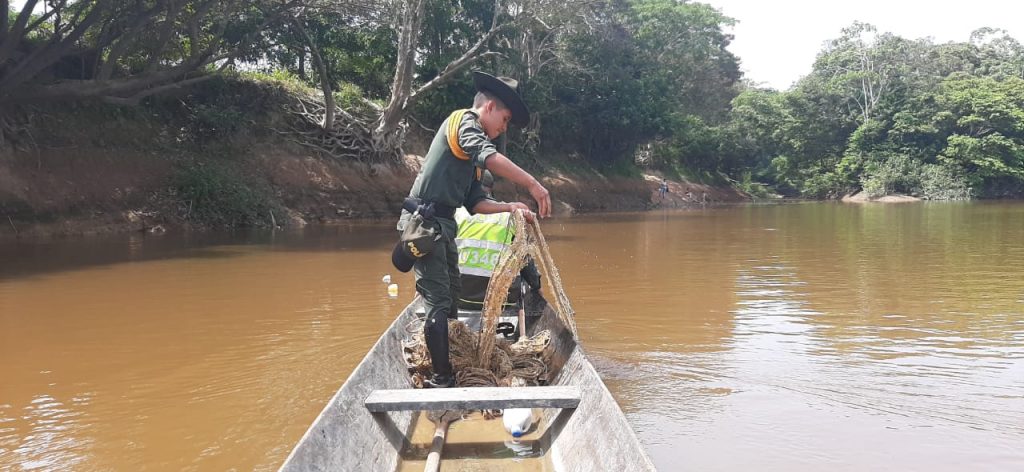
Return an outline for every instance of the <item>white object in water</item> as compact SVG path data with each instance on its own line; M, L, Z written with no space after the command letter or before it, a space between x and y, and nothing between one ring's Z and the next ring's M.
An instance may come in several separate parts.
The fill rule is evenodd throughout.
M503 421L505 428L514 438L518 438L524 435L531 428L533 421L533 410L529 408L515 408L511 409L505 409L503 413Z
M391 275L389 274L385 274L382 278L382 282L385 284L390 284L391 282Z
M390 284L387 288L388 293L389 297L394 298L398 297L398 284Z

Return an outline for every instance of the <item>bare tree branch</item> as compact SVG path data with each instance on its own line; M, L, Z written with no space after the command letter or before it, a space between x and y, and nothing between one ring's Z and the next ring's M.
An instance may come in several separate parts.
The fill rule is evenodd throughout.
M95 23L100 19L103 12L103 7L97 5L90 12L76 27L69 36L60 42L47 44L49 45L36 51L9 71L0 76L0 91L8 90L26 81L50 65L68 51L83 34Z
M425 4L424 0L407 0L399 36L398 52L395 73L391 89L391 97L389 102L374 128L374 134L379 140L397 128L406 108L406 103L411 91L416 49L415 45L418 38Z
M120 2L85 2L77 3L58 0L54 6L82 5L66 24L70 34L59 38L54 31L48 32L51 39L26 55L0 63L0 102L25 102L29 100L97 96L128 103L173 87L175 82L194 83L200 81L198 76L205 76L203 68L224 60L221 70L246 50L267 27L288 17L288 13L306 0L268 0L253 2L206 0L195 1L163 0ZM88 48L98 57L91 66L95 67L102 57L106 57L101 73L88 80L61 79L50 83L33 83L33 79L41 72L66 57L79 54ZM259 23L247 28L241 36L225 37L228 26L241 19L245 20L246 10L254 6L262 10ZM116 78L118 58L130 54L135 58L148 56L146 66L139 72L127 71L126 77ZM189 19L195 26L196 41L179 55L167 52L185 42L173 39L175 34L188 34L180 26ZM25 38L8 36L0 48L14 50L13 44ZM122 11L113 10L120 5L128 7ZM60 11L51 17L60 17Z
M24 30L23 35L27 35L36 29L47 20L56 14L59 14L66 4L66 0L62 0L57 4L55 5L38 18Z
M494 12L489 30L459 58L451 62L434 78L414 91L412 89L413 69L416 47L415 43L419 35L423 6L423 0L409 0L400 35L399 54L395 77L391 91L391 99L374 128L375 135L378 140L396 128L412 106L420 97L453 79L456 74L480 59L499 54L487 50L491 41L504 29L517 23L518 19L501 24L499 19L503 10L502 0L494 0ZM526 17L521 14L519 18Z
M443 71L433 79L429 81L411 94L406 104L407 109L417 102L420 97L453 79L457 73L476 62L483 59L501 55L500 53L493 51L482 53L477 52L471 55L465 54L457 60L447 65Z
M46 10L44 10L44 14L37 17L35 21L30 24L26 26L22 33L25 37L54 15L61 9L57 7ZM63 1L60 3L64 3Z
M159 31L156 46L149 51L150 58L143 70L152 70L157 66L160 61L161 53L165 51L176 26L175 20L183 7L185 3L180 3L174 0L169 0L169 8L162 25Z
M177 80L160 86L150 87L138 92L131 96L126 98L114 97L107 97L104 99L110 103L129 105L136 105L144 98L164 92L168 90L184 88L213 78L217 76L216 74L202 74L195 77L183 80ZM232 62L226 61L218 68L217 72L222 72Z
M140 29L150 24L155 18L157 14L164 10L164 2L158 1L148 10L141 10L141 4L137 5L140 9L136 11L135 21L126 28L118 37L111 47L107 55L107 58L101 67L97 77L100 80L104 80L109 79L121 56L131 46L137 41L138 36L137 34Z
M55 28L52 40L58 40L62 38L64 34L78 24L81 19L83 14L88 11L90 12L98 6L98 5L91 8L75 8L74 15L70 21L64 22L66 26L55 25ZM58 11L58 19L60 16L61 11ZM109 7L110 5L105 6Z
M38 0L27 0L22 9L8 35L7 39L0 44L0 68L9 59L11 54L16 46L23 38L26 26Z
M500 1L496 1L494 14L492 18L492 23L488 32L460 57L450 63L433 79L421 87L410 96L410 104L414 102L421 95L433 89L450 80L455 74L474 62L482 58L481 50L485 48L489 43L500 31L513 23L506 23L499 26L498 19L501 5ZM488 56L498 54L496 53L488 53Z

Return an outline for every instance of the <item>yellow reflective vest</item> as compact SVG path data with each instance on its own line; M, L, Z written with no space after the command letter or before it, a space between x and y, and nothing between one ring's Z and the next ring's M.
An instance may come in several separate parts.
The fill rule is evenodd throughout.
M455 219L458 224L458 232L456 238L459 256L459 267L462 274L491 278L502 252L510 247L514 234L514 224L510 213L480 214L470 215L465 209L461 208L456 212Z

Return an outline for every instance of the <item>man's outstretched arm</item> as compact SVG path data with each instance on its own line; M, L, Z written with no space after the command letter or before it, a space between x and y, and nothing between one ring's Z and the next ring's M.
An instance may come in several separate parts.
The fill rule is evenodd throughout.
M511 212L517 210L522 210L524 218L529 222L533 222L535 215L525 203L517 202L500 202L492 200L482 200L474 205L472 209L473 213L485 214L489 214L505 212Z
M535 178L498 151L486 158L486 168L496 175L505 178L526 189L538 204L538 215L542 217L549 217L551 213L551 202L548 190ZM481 210L480 213L487 213Z

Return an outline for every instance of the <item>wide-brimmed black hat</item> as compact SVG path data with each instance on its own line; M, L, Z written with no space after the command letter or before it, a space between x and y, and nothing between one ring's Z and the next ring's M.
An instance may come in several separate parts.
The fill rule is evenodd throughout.
M529 120L529 111L525 103L522 99L518 92L518 81L507 77L498 77L479 71L473 71L473 78L475 87L477 91L483 91L493 93L497 98L501 100L511 113L511 122L519 126L525 126Z
M404 249L404 245L402 241L398 241L393 249L392 256L392 262L395 268L404 273L408 272L413 268L416 258L408 254Z

